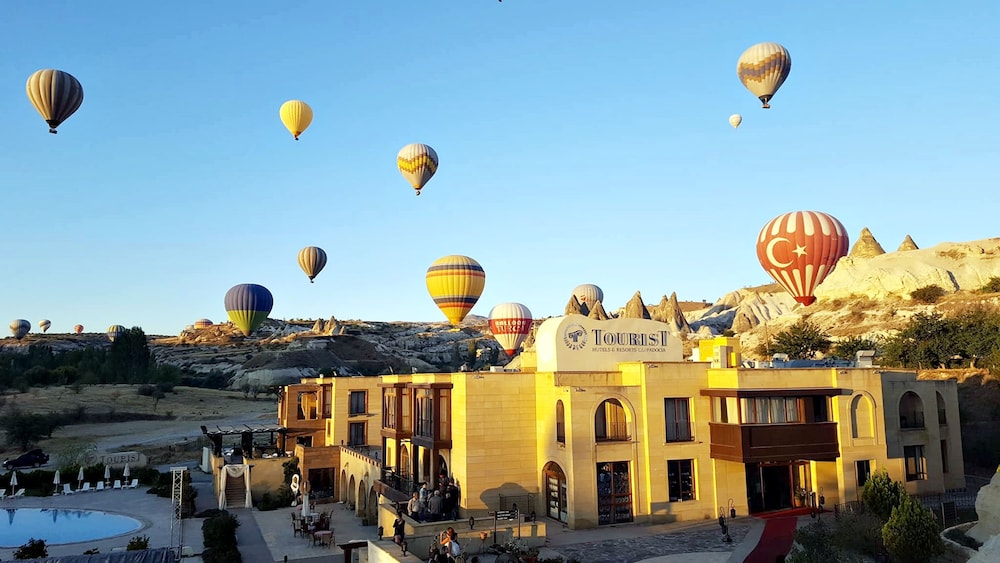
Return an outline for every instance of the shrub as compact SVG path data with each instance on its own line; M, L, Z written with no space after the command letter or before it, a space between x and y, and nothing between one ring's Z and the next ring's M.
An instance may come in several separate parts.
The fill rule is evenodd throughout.
M918 563L928 561L934 556L944 553L944 545L939 535L940 529L936 520L931 512L925 508L914 498L905 496L895 509L882 531L883 541L888 551L901 563Z
M937 285L929 285L917 289L910 293L911 298L921 303L928 304L936 303L946 293L944 289Z
M798 545L793 548L786 561L790 563L836 563L844 560L833 546L831 530L821 519L795 531L794 536L795 541Z
M291 506L294 496L290 488L287 484L283 484L274 491L265 492L261 497L257 504L258 510L265 511L274 510Z
M127 551L144 550L149 549L149 536L133 536L129 541L126 548Z
M858 513L843 513L838 517L836 529L833 534L833 542L843 550L872 556L876 556L881 540L881 531L884 521L872 512L860 512Z
M237 518L228 512L223 511L223 513L208 519L204 521L202 525L203 537L203 545L207 548L211 548L217 550L225 550L231 547L235 549L236 543L236 531L240 524Z
M141 396L149 396L151 397L156 389L153 385L143 384L138 386L137 390L137 394Z
M978 293L1000 293L1000 277L991 277L982 287L977 290Z
M885 470L872 474L865 484L862 493L862 500L866 509L884 520L888 519L894 510L905 498L909 498L902 483L892 480Z
M14 559L31 559L44 558L48 556L47 547L44 539L40 539L30 538L27 543L18 547L13 554Z

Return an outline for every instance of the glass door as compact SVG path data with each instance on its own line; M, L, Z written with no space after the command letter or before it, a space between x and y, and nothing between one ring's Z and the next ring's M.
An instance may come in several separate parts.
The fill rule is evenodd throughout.
M631 489L629 466L629 462L625 461L607 462L597 465L598 511L598 525L622 523L633 521Z

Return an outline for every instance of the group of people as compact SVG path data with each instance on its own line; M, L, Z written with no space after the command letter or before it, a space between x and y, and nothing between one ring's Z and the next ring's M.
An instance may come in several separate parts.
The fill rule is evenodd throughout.
M422 483L419 489L413 493L406 507L407 514L420 522L434 522L448 519L457 520L459 511L460 497L461 492L454 480L444 476L439 481L439 487L432 491L426 482Z

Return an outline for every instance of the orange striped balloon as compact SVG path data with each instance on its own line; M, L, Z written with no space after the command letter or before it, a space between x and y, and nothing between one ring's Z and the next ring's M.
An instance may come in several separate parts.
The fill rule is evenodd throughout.
M843 225L834 217L825 213L812 211L798 211L783 214L769 221L759 233L756 246L758 258L763 268L800 303L807 306L815 302L814 290L834 268L839 259L847 254L849 247L849 238Z

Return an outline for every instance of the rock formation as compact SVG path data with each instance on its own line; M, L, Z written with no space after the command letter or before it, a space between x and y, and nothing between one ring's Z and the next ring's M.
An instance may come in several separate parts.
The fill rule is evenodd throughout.
M915 250L919 249L909 234L907 234L905 238L900 245L897 250L897 252Z
M593 307L590 311L587 316L592 319L597 320L609 320L609 316L606 312L601 301L596 301Z
M575 295L572 295L564 310L564 315L578 314L587 315L588 313L586 306L580 303Z
M643 302L640 292L636 291L632 298L627 303L623 312L620 316L620 318L652 319L651 318L650 314Z
M672 329L675 333L687 333L692 330L680 307L677 297L676 292L673 292L669 298L666 295L662 296L659 304L650 308L650 315L652 319L658 321L671 325Z
M862 230L858 239L851 249L848 256L858 258L870 258L884 254L884 250L866 226Z
M985 544L990 537L1000 534L1000 467L989 484L981 488L977 494L975 506L978 517L978 523L967 531L967 535Z

